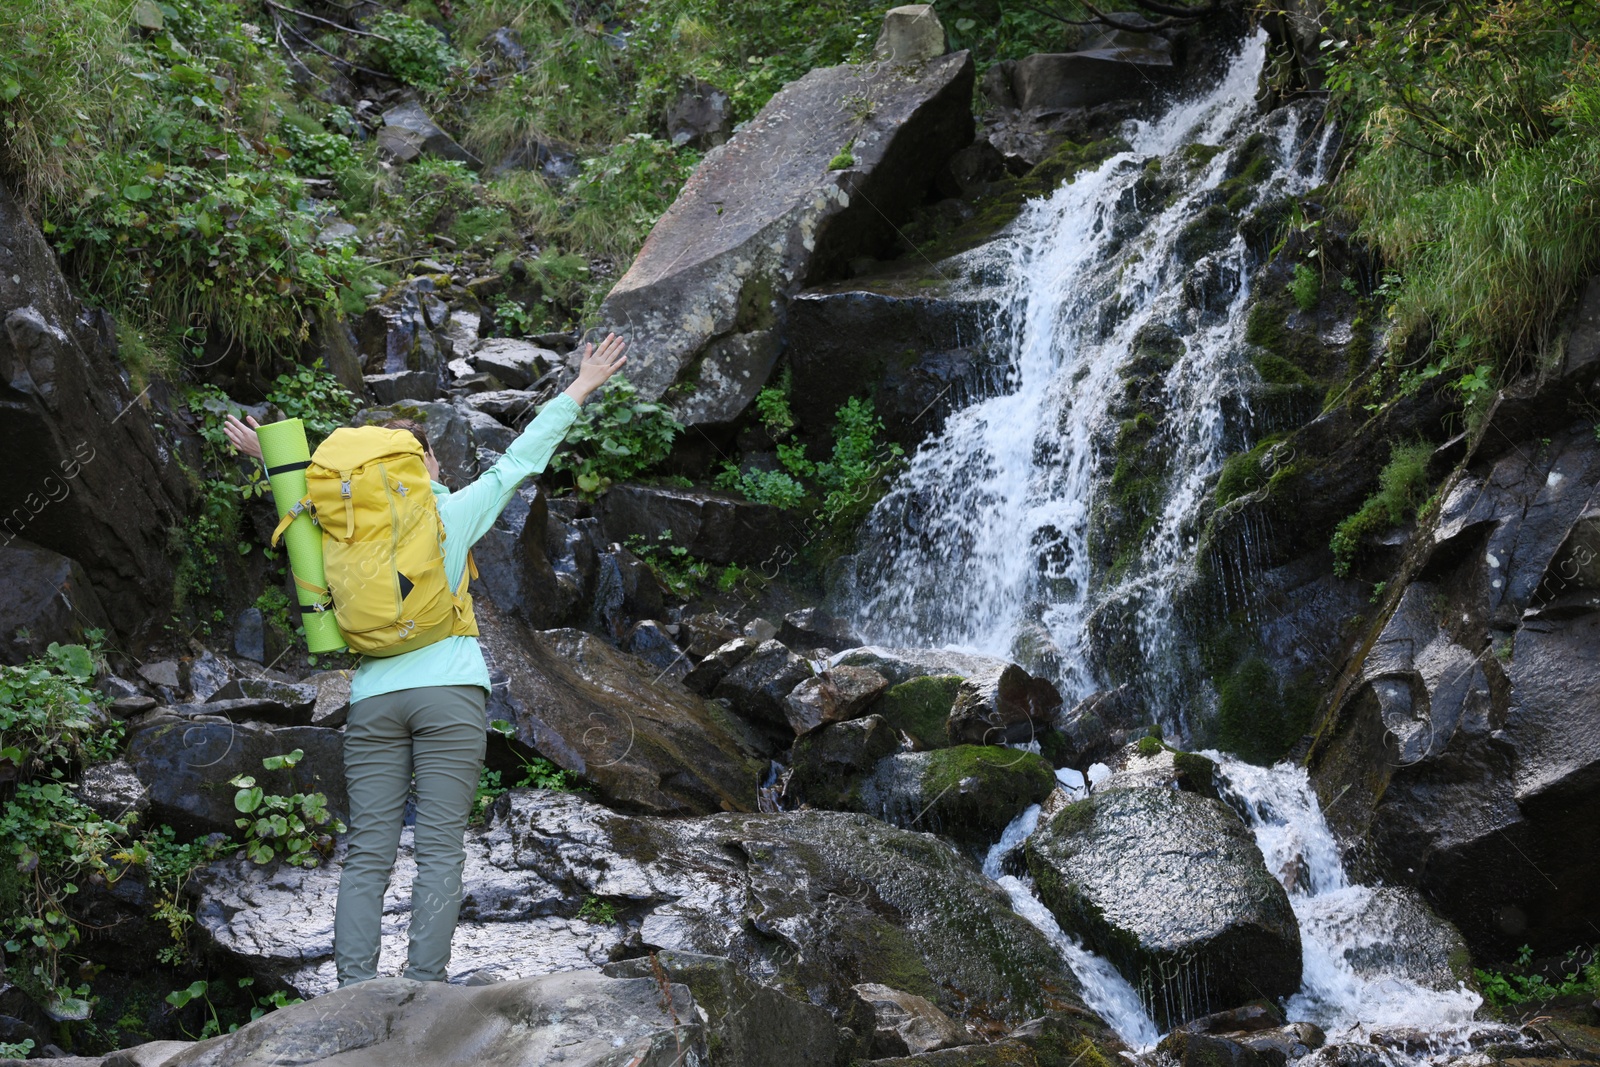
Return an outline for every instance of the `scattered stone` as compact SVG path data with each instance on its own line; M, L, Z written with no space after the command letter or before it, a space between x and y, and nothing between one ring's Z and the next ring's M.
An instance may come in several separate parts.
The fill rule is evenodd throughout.
M651 813L687 815L722 810L752 810L764 767L756 747L716 704L710 703L595 635L571 629L531 631L486 602L476 610L486 654L507 679L490 700L489 718L510 720L516 740L589 781L607 801Z
M977 1042L928 999L877 983L865 983L854 986L854 990L872 1010L875 1022L871 1053L873 1057L917 1055Z
M377 404L389 406L411 400L432 400L442 395L442 388L437 372L418 370L403 370L390 373L368 374L363 376L365 387Z
M1179 1029L1174 1031L1161 1041L1157 1048L1171 1057L1182 1067L1282 1067L1271 1058L1231 1038Z
M775 639L780 629L768 620L757 617L746 623L742 630L743 635L754 639L759 642L763 642Z
M1281 1012L1273 1005L1265 1001L1255 1001L1242 1006L1198 1017L1181 1024L1180 1029L1196 1033L1214 1034L1264 1031L1283 1026L1285 1021Z
M150 684L165 689L175 691L180 687L179 666L176 660L162 660L140 665L136 672Z
M488 415L508 426L516 425L532 414L538 402L538 394L520 390L503 389L479 393L463 398L461 403L472 410Z
M157 1040L114 1051L100 1061L102 1067L162 1067L174 1056L190 1048L195 1043L187 1041Z
M707 82L693 78L684 84L667 108L665 118L668 137L675 146L688 145L697 149L705 150L725 143L733 133L734 117L730 99L726 93Z
M661 677L668 677L681 681L691 670L691 662L664 625L654 620L645 620L636 624L629 632L625 647L630 652L661 672Z
M83 769L78 780L77 797L101 816L114 822L125 822L129 816L142 817L150 807L148 790L125 760L120 759L109 763L91 765Z
M323 671L307 676L304 683L316 687L316 698L310 716L310 725L336 729L346 724L350 706L351 685L349 671Z
M898 65L916 65L944 55L947 50L945 32L932 4L915 4L892 8L886 13L879 37L874 48L874 57Z
M886 688L888 681L871 669L846 666L827 670L802 680L783 700L785 716L797 735L802 735L822 725L854 718L864 713L868 704Z
M607 540L625 544L635 535L653 540L661 531L670 532L673 545L687 549L694 558L721 565L733 563L755 566L771 559L780 547L786 526L781 512L771 506L750 503L734 495L712 490L624 484L611 487L599 500L596 510Z
M241 611L235 621L234 648L237 655L257 663L262 663L266 660L265 641L265 620L259 608L252 606Z
M927 675L960 675L963 680L952 707L947 728L950 744L993 744L1028 743L1048 732L1062 699L1052 683L1033 676L1018 665L990 657L931 649L894 649L877 646L866 646L848 651L836 659L837 664L871 667L896 684Z
M685 685L692 690L703 695L709 695L730 671L756 650L759 644L755 639L741 636L733 639L716 648L693 667L683 680Z
M125 759L148 792L152 822L169 824L189 839L213 832L236 833L233 790L225 785L235 775L253 775L265 791L282 794L321 791L327 796L329 810L341 819L347 811L344 784L342 738L338 731L313 727L273 728L249 722L199 721L157 711L131 729ZM267 772L261 765L264 758L288 753L299 748L305 753L296 767Z
M380 151L400 163L409 163L424 154L466 163L475 168L481 166L480 161L462 147L433 121L416 101L407 101L389 109L383 113L384 126L377 133L377 143Z
M670 981L687 986L706 1017L711 1067L832 1067L848 1058L849 1044L828 1011L747 978L725 957L667 950L651 958L626 960L603 967L601 972L612 977L657 979L654 964L658 963Z
M696 659L705 657L727 642L739 636L739 631L732 619L716 614L706 613L686 617L680 622L679 640L689 654Z
M211 651L207 650L188 665L188 688L194 701L204 703L234 679L235 671L232 665L214 655Z
M205 705L226 704L229 719L251 719L282 726L311 725L313 711L319 699L319 689L313 684L283 682L262 678L237 678L220 687L205 701Z
M815 673L810 662L792 652L778 640L767 640L728 673L714 688L713 697L729 699L734 711L756 722L769 726L789 727L784 701L793 689Z
M561 366L564 362L560 354L521 339L493 338L484 342L470 360L477 369L495 375L508 389L525 390L554 367Z
M656 399L687 372L695 404L678 415L725 424L759 391L778 351L776 330L786 298L809 278L835 274L853 258L889 249L896 239L895 214L919 203L948 156L970 141L973 64L968 53L930 59L915 70L883 63L816 68L784 88L726 144L711 150L602 305L600 331L626 328L640 355L628 375L645 398ZM827 165L848 144L854 164L831 172ZM849 101L871 100L872 116L863 123Z
M120 719L128 719L156 707L158 703L155 698L142 695L121 697L113 701L108 710L113 717Z
M1251 834L1238 817L1221 802L1189 793L1142 787L1099 793L1065 807L1029 839L1025 852L1042 900L1067 932L1081 937L1129 978L1163 1030L1197 1016L1259 997L1288 996L1298 988L1301 974L1300 933L1285 890L1268 871Z

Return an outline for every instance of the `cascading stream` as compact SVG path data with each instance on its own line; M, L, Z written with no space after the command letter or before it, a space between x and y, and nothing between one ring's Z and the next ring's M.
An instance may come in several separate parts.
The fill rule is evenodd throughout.
M1189 264L1179 252L1220 199L1218 189L1249 148L1271 157L1270 173L1245 193L1252 203L1303 191L1321 182L1328 139L1311 107L1287 107L1257 118L1255 96L1265 54L1261 36L1247 43L1213 90L1150 122L1130 123L1127 148L1024 210L1008 236L982 250L978 273L1001 277L1001 310L992 342L1010 355L1004 390L951 415L940 434L924 444L864 526L854 583L842 595L861 632L879 642L950 646L993 655L1022 657L1031 668L1054 671L1069 704L1098 688L1101 672L1091 647L1092 616L1112 620L1144 653L1152 707L1173 709L1170 725L1185 733L1184 683L1174 655L1171 593L1193 565L1196 515L1222 459L1247 427L1228 422L1253 378L1242 340L1248 255L1241 237ZM1165 436L1173 454L1160 510L1113 579L1091 571L1093 514L1108 477L1104 452L1117 427L1113 409L1125 387L1121 373L1141 328L1156 322L1182 338L1184 352L1164 374ZM1140 182L1159 174L1173 175L1164 201Z
M1422 1060L1464 1052L1474 1033L1487 1028L1473 1019L1482 997L1464 987L1445 990L1430 988L1408 971L1400 935L1369 908L1374 889L1351 883L1343 866L1339 846L1324 818L1304 769L1284 764L1264 769L1212 751L1205 754L1219 763L1228 799L1249 823L1269 869L1284 884L1301 931L1303 957L1302 988L1283 1005L1287 1020L1317 1023L1332 1042L1365 1040L1375 1030L1400 1026L1429 1038ZM1149 1050L1161 1036L1131 984L1115 968L1068 936L1037 897L1031 880L1003 873L1005 860L1037 829L1041 808L1034 804L1015 818L987 855L983 869L1010 897L1013 907L1053 941L1083 985L1085 1002L1134 1050ZM1351 964L1357 955L1369 963L1362 971Z
M1373 888L1351 883L1343 867L1339 846L1324 817L1304 768L1284 764L1264 769L1212 751L1208 753L1220 766L1229 799L1250 825L1269 869L1285 886L1301 932L1303 959L1302 988L1285 1006L1289 1018L1317 1023L1334 1039L1355 1040L1383 1027L1405 1027L1432 1035L1441 1052L1458 1047L1470 1037L1481 996L1464 987L1440 991L1421 984L1405 965L1401 934L1373 917ZM1351 963L1356 955L1380 962L1361 973Z

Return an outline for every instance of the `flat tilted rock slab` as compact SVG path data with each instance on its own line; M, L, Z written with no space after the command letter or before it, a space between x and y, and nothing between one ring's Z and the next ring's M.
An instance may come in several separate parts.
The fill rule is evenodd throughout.
M688 422L720 422L734 418L762 386L779 349L776 329L783 299L807 282L858 256L880 251L895 236L889 223L919 202L945 159L971 141L972 60L962 52L904 66L883 62L815 69L780 91L731 141L709 152L600 309L604 327L624 332L634 343L628 374L645 397L658 398L695 359L704 356L694 374L696 390L678 412ZM853 163L835 171L829 167L847 147Z
M1240 819L1222 803L1196 794L1160 788L1136 788L1102 793L1064 808L1027 842L1027 858L1041 897L1065 929L1108 958L1133 983L1163 1031L1195 1017L1257 999L1290 995L1299 987L1302 944L1286 891L1269 873L1253 838Z
M233 1033L199 1043L165 1061L164 1067L266 1067L286 1064L349 1067L447 1067L532 1067L558 1061L569 1067L661 1067L706 1061L704 1034L692 996L684 986L670 986L670 1001L654 978L612 979L593 972L574 972L471 988L388 977L362 983L268 1014Z

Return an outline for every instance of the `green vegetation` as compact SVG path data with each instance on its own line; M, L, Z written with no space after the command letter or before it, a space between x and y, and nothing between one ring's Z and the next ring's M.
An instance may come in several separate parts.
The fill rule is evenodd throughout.
M1148 758L1152 758L1164 751L1166 747L1159 738L1150 736L1140 737L1136 745L1139 755Z
M236 788L235 807L243 816L234 823L243 832L245 852L255 863L266 864L279 857L293 866L315 867L332 852L334 834L345 832L346 826L327 811L327 798L322 792L296 793L290 796L265 793L253 776L241 775L230 779L229 784ZM263 758L262 765L267 771L292 769L304 755L303 749L295 749L291 753Z
M1251 762L1266 765L1282 757L1309 727L1317 707L1318 696L1314 685L1300 681L1284 685L1266 661L1254 655L1244 658L1222 677L1218 686L1217 741L1219 747Z
M619 374L583 409L566 438L570 447L556 455L551 467L572 473L577 488L584 494L597 494L614 481L640 475L665 459L675 438L684 429L663 404L640 399L634 386Z
M827 526L840 530L853 528L881 496L904 454L901 446L881 441L883 426L870 400L852 397L837 410L831 459L823 461L810 461L803 443L781 440L792 432L793 420L785 393L789 379L786 374L778 386L766 389L757 397L756 413L777 443L776 450L782 470L743 470L729 460L715 480L717 487L736 491L750 501L790 509L813 504Z
M1329 5L1328 82L1361 135L1354 163L1338 190L1361 218L1360 233L1372 241L1399 278L1391 305L1391 360L1411 361L1426 353L1452 369L1488 364L1497 377L1522 367L1546 346L1553 317L1600 255L1600 63L1588 43L1600 32L1600 7L1578 0L1520 0L1497 4L1340 0Z
M963 679L955 675L938 675L914 678L888 688L874 704L873 710L897 730L905 732L923 749L940 748L949 744L947 726L952 709Z
M1544 1002L1560 997L1579 997L1590 999L1600 996L1600 946L1573 949L1556 965L1542 969L1534 968L1532 947L1525 945L1520 949L1513 968L1506 972L1474 969L1473 973L1489 1006L1502 1011L1535 1002Z
M442 32L420 19L399 12L381 11L369 22L367 29L376 36L366 39L366 57L373 66L393 76L401 82L426 91L437 92L444 88L460 61Z
M1315 309L1321 298L1321 276L1304 263L1294 264L1293 281L1289 284L1288 290L1298 308L1303 312L1309 312Z
M1423 442L1394 445L1390 460L1380 472L1378 491L1369 496L1358 511L1340 523L1336 529L1330 544L1334 554L1334 572L1341 577L1347 576L1363 539L1369 535L1404 523L1415 514L1429 483L1427 470L1434 446Z
M576 915L578 919L597 924L606 925L613 925L619 920L616 905L610 902L591 895L587 896Z

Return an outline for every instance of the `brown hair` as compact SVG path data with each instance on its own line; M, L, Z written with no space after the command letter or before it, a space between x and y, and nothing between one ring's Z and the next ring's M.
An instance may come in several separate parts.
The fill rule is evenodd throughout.
M383 428L396 429L410 432L421 445L425 453L432 451L426 431L421 424L414 420L406 418L396 418L385 421L381 424Z

